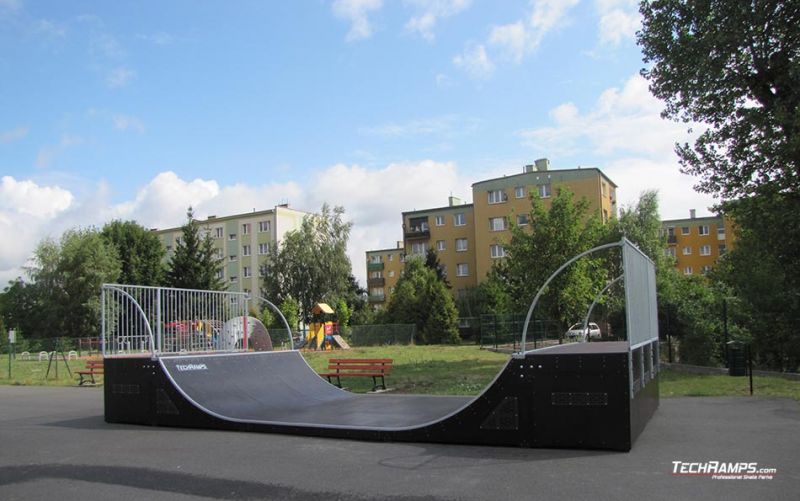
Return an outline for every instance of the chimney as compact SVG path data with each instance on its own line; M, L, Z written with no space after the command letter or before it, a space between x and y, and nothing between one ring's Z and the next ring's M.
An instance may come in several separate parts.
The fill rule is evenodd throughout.
M463 205L463 201L458 197L453 196L449 196L448 198L448 202L450 207L461 205Z
M529 165L525 165L524 168L523 172L526 173L530 173L534 172L534 165L532 164L527 164Z
M695 219L696 215L696 210L694 209L690 209L690 217L691 219Z
M540 172L548 171L550 166L550 161L546 158L536 159L535 162L536 170Z

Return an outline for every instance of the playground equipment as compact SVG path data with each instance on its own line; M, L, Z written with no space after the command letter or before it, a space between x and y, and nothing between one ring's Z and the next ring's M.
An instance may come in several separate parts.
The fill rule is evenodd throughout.
M213 351L193 350L184 355L164 353L158 336L161 327L148 319L187 315L160 308L158 301L145 308L130 294L117 294L124 286L104 286L103 342L105 361L105 418L107 422L270 432L357 439L521 446L629 450L657 408L659 362L654 263L626 239L594 250L621 247L624 275L627 341L576 343L526 350L523 330L520 352L515 352L493 382L477 397L387 395L352 394L327 383L308 366L298 351L249 352L221 342ZM151 349L149 356L120 356L118 338L123 334L134 339L143 338ZM204 292L164 290L159 294L188 301ZM217 320L225 322L236 316L244 316L247 309L215 310ZM235 293L222 293L222 304L236 303ZM130 316L109 315L106 310L131 312ZM526 322L530 319L541 291L532 303Z
M309 329L306 339L305 346L319 350L331 350L336 348L349 349L349 346L339 334L339 325L332 320L332 316L336 313L327 303L316 303L312 309L312 313L318 320L309 324Z

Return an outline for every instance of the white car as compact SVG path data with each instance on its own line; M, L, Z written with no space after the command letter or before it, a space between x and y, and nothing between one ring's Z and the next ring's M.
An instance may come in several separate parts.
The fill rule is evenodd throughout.
M589 321L587 328L583 329L583 323L577 323L571 326L565 334L565 337L571 339L578 339L585 340L587 337L587 333L589 338L601 338L601 331L598 324Z

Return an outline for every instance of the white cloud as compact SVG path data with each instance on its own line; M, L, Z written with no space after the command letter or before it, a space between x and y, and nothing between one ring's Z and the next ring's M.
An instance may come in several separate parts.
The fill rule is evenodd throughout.
M490 45L503 47L508 55L517 63L521 62L523 57L528 50L528 40L529 36L522 21L501 26L494 26L489 37L489 43Z
M490 77L494 71L495 66L487 54L486 49L484 45L474 45L466 47L464 52L454 57L453 62L455 66L460 68L467 72L472 78L481 79L485 79Z
M146 130L141 120L135 117L122 114L117 114L112 117L113 124L116 129L124 131L130 131L142 133Z
M10 130L0 132L0 144L7 144L22 139L27 136L29 131L28 127L21 126Z
M425 135L436 135L450 138L476 132L480 124L480 120L458 115L444 115L413 120L403 123L390 123L379 126L363 128L359 130L362 134L389 137L405 137Z
M40 168L45 168L50 167L62 152L68 148L78 146L83 143L83 139L79 136L67 134L63 134L58 144L45 146L38 151L35 163L35 167Z
M41 186L30 180L17 180L10 176L3 176L0 180L0 234L9 237L0 239L0 289L9 281L23 274L23 269L38 241L49 234L54 220L70 208L74 202L74 197L70 192L57 186Z
M414 33L429 41L433 41L435 38L434 29L439 19L453 16L468 8L471 4L471 0L406 0L406 3L414 6L419 10L419 14L413 17L406 23L405 27L407 31Z
M640 75L633 75L622 88L609 88L599 96L592 110L583 113L572 103L563 103L551 110L550 115L554 125L519 132L524 144L552 157L576 155L598 158L598 165L620 188L619 201L624 204L634 202L645 189L659 189L663 219L683 217L691 207L701 212L715 203L713 198L694 192L692 188L696 180L680 173L674 146L675 142L692 140L686 129L687 125L666 121L659 116L664 105L650 94L645 80ZM702 132L702 126L694 125L695 134Z
M0 12L4 10L7 11L14 12L18 11L21 7L21 2L18 0L0 0Z
M368 38L373 34L373 28L369 20L368 15L371 11L376 11L382 8L382 0L336 0L333 4L332 9L335 16L339 18L345 19L351 22L351 28L346 37L347 41L355 41Z
M51 21L46 19L42 19L37 21L34 25L34 31L37 33L49 36L62 38L66 35L66 27L62 24Z
M354 274L362 283L366 284L365 254L366 250L395 247L396 241L403 239L401 213L406 211L447 205L447 197L452 194L466 198L471 194L470 182L461 177L455 163L425 160L416 162L393 163L381 169L370 169L357 165L336 164L315 175L316 182L310 187L306 197L308 210L317 211L323 201L346 208L346 217L354 223L348 251Z
M567 13L581 0L531 0L531 11L522 18L514 22L503 25L493 26L485 44L498 49L510 60L517 64L521 63L525 57L537 49L547 34L561 27L567 23ZM476 53L474 47L470 53L468 49L463 55L455 57L465 62L471 61L476 64L455 64L467 70L471 76L479 78L486 78L491 75L491 71L481 71L480 63L484 60L489 62L492 71L494 67L485 51L485 45L478 45L482 53Z
M618 45L624 40L634 40L636 31L641 27L641 17L638 11L638 0L597 0L596 3L597 10L600 18L598 22L599 42L604 45Z
M130 83L136 76L136 72L135 71L125 67L119 67L110 71L106 78L107 85L112 88L118 88L123 87Z
M140 34L136 37L151 43L155 45L162 46L170 45L175 42L175 37L169 33L163 32L159 32L151 34Z

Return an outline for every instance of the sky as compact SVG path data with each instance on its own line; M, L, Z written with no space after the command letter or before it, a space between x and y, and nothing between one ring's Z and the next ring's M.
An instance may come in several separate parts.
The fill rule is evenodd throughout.
M0 285L22 275L37 244L44 238L58 239L67 228L99 226L113 219L135 220L149 229L183 225L190 204L199 218L269 209L282 203L313 213L325 202L343 206L353 226L349 250L355 276L365 284L365 250L392 247L402 238L401 211L444 206L451 194L471 202L471 183L520 172L537 158L550 158L552 169L598 167L618 185L618 198L622 206L634 204L643 190L658 189L662 219L687 218L690 208L705 216L716 201L691 189L697 180L681 173L673 145L693 138L688 126L659 118L664 105L649 93L634 32L641 26L636 1L624 0L355 0L276 2L252 1L0 1Z

